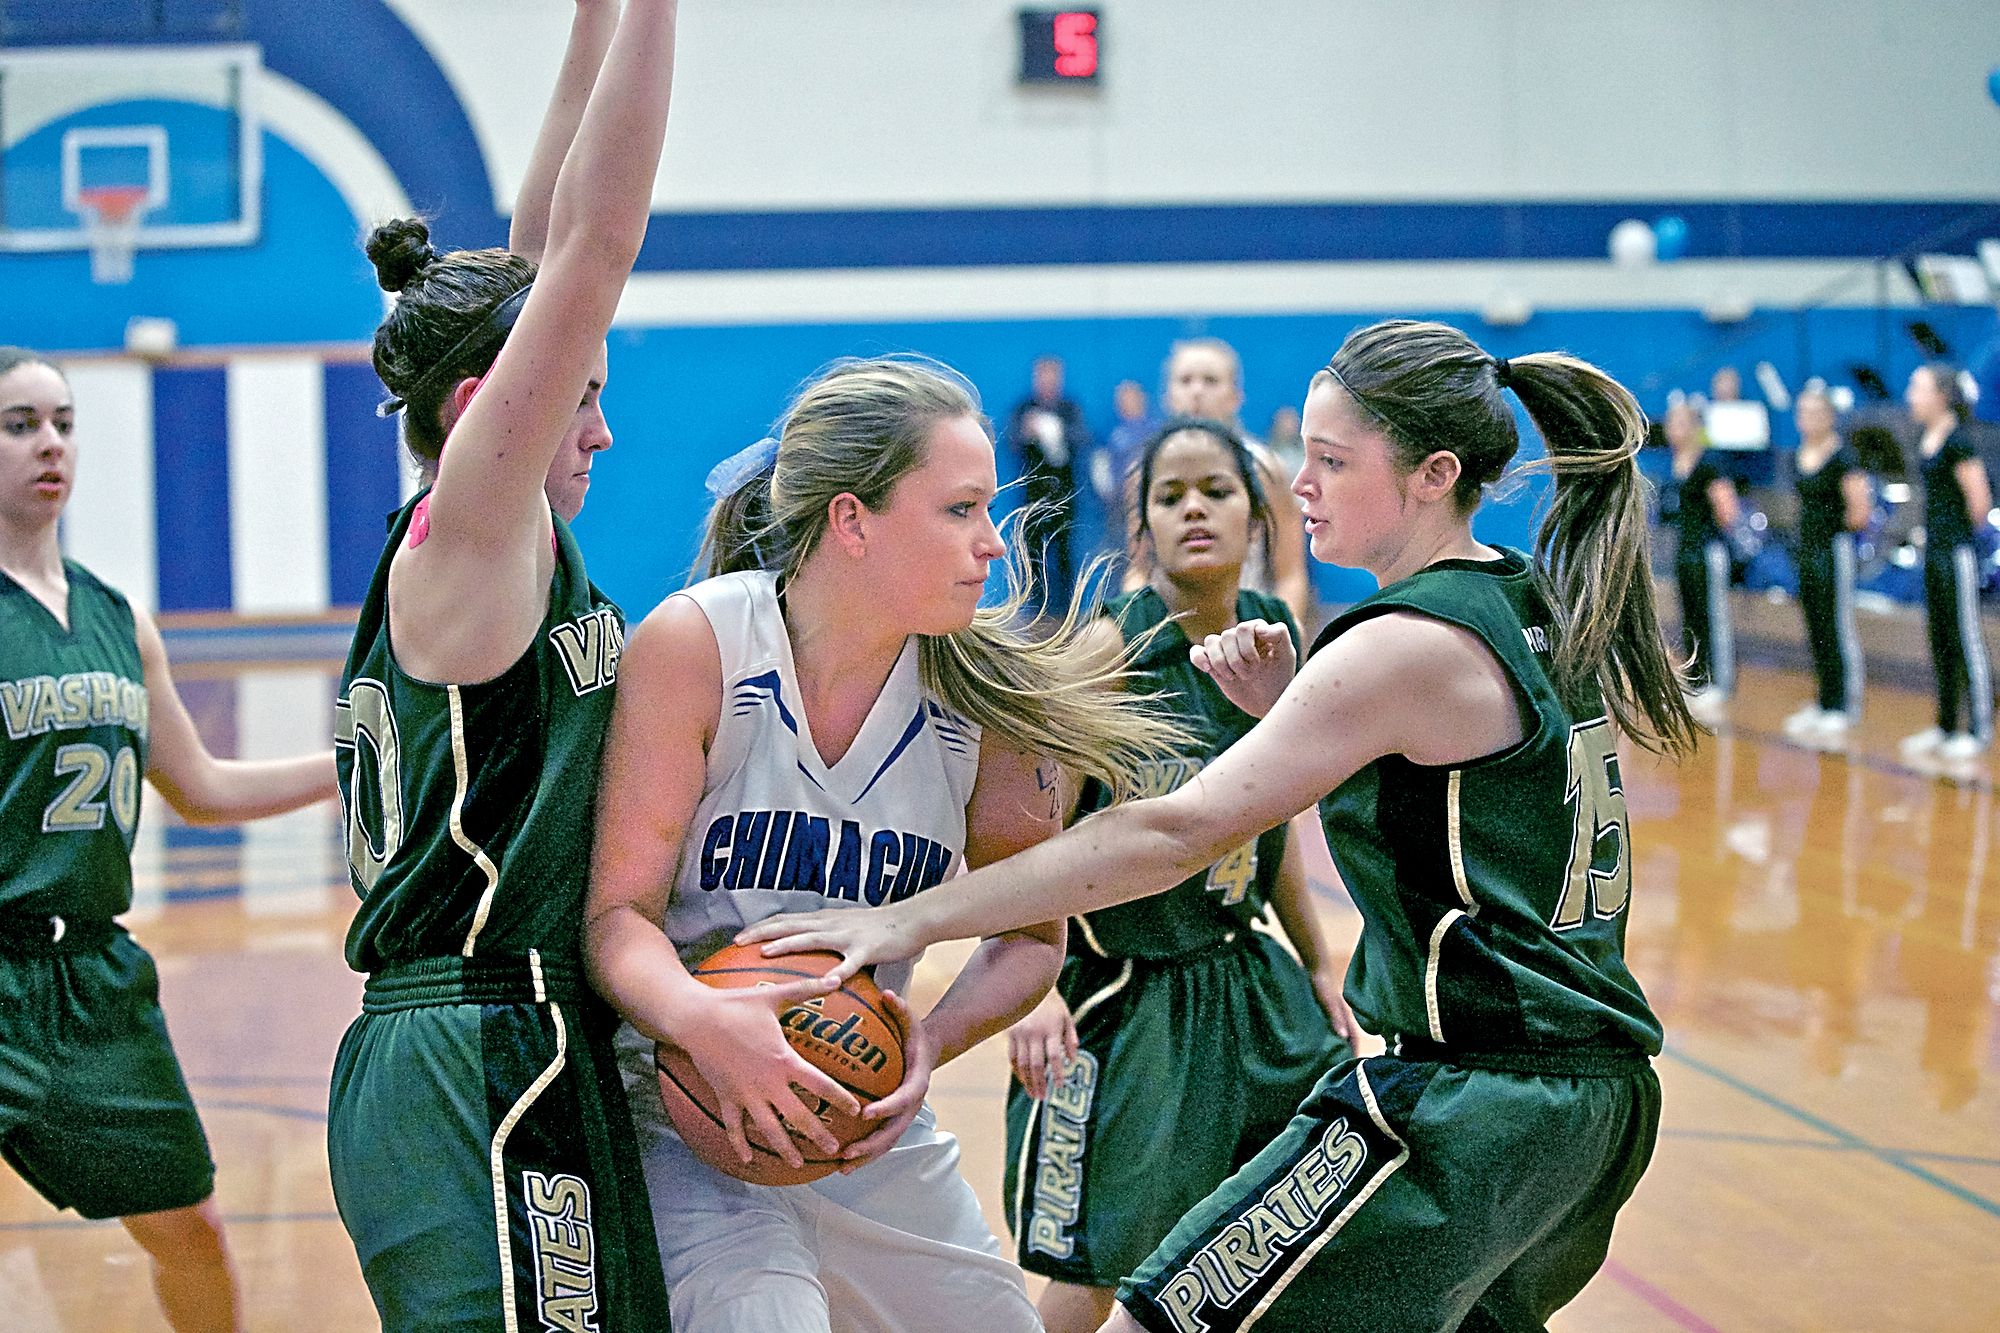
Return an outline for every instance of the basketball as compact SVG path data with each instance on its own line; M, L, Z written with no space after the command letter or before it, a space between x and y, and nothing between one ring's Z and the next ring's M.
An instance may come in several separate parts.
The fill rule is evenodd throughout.
M789 1007L777 1016L791 1046L799 1055L849 1090L864 1106L891 1093L904 1079L904 1029L866 973L850 978L839 990ZM745 1125L754 1156L748 1164L740 1162L716 1113L717 1096L684 1051L668 1043L658 1043L655 1053L662 1099L673 1125L698 1159L722 1172L752 1183L776 1185L808 1183L840 1169L844 1159L827 1156L810 1140L794 1135L794 1142L806 1160L798 1169L761 1141L755 1124ZM690 972L711 987L730 989L821 976L842 960L835 952L805 952L767 959L756 945L731 945L710 956ZM876 1129L880 1121L853 1116L803 1091L801 1095L844 1147Z

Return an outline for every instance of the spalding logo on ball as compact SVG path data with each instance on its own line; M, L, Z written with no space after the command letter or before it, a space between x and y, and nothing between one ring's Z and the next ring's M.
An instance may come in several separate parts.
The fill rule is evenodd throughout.
M779 1014L780 1025L795 1052L853 1094L864 1107L894 1091L903 1081L905 1032L872 980L865 973L849 979L838 991L793 1005ZM717 1113L718 1097L685 1052L667 1042L657 1044L656 1056L662 1100L672 1123L695 1157L718 1170L752 1183L778 1185L806 1183L828 1175L846 1164L839 1156L828 1157L810 1139L792 1135L805 1165L795 1168L763 1141L754 1122L746 1126L752 1162L740 1162ZM702 961L690 974L714 988L731 989L822 976L842 960L838 953L819 951L764 958L758 945L730 945ZM861 1118L795 1086L802 1100L827 1125L843 1148L872 1132L880 1121Z

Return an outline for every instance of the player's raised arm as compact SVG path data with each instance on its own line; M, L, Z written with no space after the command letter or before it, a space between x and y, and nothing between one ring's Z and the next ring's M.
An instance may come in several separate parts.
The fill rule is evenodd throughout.
M549 459L602 354L601 343L645 234L671 90L676 0L627 0L552 194L547 245L536 279L511 335L452 433L452 448L441 458L431 531L443 552L482 546L499 520L547 519L541 485Z
M421 536L399 553L392 576L391 611L399 654L417 674L438 680L475 681L495 676L517 657L542 617L555 556L546 483L552 462L572 431L603 427L595 398L605 379L604 337L645 233L671 87L675 0L627 0L552 192L545 252L531 284L494 304L470 338L505 338L488 369L458 376L447 352L422 403L407 394L409 411L438 411L444 434Z
M577 0L565 55L517 196L507 246L512 253L533 261L541 260L548 237L551 203L558 176L578 130L589 97L618 21L618 0Z

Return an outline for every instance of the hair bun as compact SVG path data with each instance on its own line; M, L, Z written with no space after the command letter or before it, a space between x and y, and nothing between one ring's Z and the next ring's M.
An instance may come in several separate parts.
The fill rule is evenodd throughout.
M438 257L438 252L429 245L429 227L420 219L396 219L375 228L366 243L366 254L376 269L379 286L386 291L399 293Z

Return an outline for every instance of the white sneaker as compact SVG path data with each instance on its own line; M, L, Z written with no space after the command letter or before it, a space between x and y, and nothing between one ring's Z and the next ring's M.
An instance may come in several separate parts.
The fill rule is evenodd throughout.
M1937 745L1937 753L1940 759L1967 759L1977 756L1986 749L1986 742L1968 733L1957 733Z
M1781 725L1785 733L1796 738L1817 730L1822 724L1827 715L1815 705L1806 705L1785 718Z
M1947 738L1940 728L1932 727L1903 738L1899 745L1899 750L1906 754L1921 754L1936 751Z
M1711 685L1687 696L1687 704L1690 711L1697 719L1705 723L1712 723L1725 715L1728 696L1715 686Z
M1848 746L1851 721L1844 712L1822 710L1810 725L1788 733L1795 742L1808 748L1822 750L1843 750Z

